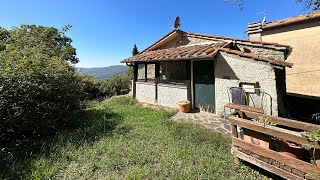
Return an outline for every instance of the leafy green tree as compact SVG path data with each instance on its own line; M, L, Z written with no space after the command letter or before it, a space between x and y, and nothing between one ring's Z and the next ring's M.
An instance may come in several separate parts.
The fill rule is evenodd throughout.
M79 75L70 64L78 62L76 55L75 50L71 45L72 40L63 34L71 27L67 26L61 31L52 27L47 27L32 25L23 25L8 30L0 28L0 114L0 144L6 141L10 143L12 139L28 135L34 136L49 132L48 129L54 130L58 127L63 126L81 107L81 100L84 95L83 86Z
M0 51L7 53L14 54L20 57L32 57L37 52L47 57L45 58L50 58L62 60L70 62L74 64L79 61L76 55L76 50L71 44L73 40L64 34L71 28L71 25L66 25L61 31L53 27L48 27L33 25L22 25L19 27L14 27L9 30L5 30L4 28L0 28Z

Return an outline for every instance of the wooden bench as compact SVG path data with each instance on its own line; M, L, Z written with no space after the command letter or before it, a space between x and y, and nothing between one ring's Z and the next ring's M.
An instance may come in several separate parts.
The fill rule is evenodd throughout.
M231 148L236 163L240 160L248 162L268 171L278 175L279 176L288 179L309 179L310 176L318 178L320 177L320 143L316 144L308 139L301 136L301 132L307 131L320 130L320 126L318 125L302 122L295 120L266 115L259 113L243 110L238 110L238 111L229 116L231 131L232 144ZM314 154L315 164L296 158L287 156L278 149L277 151L274 145L269 148L263 147L251 142L249 142L242 137L238 135L237 127L241 127L261 135L254 137L258 138L262 136L269 138L269 143L275 143L271 138L286 142L288 141L293 142L302 146L311 147L315 149ZM267 125L250 120L259 117L266 118L268 121L276 123L276 126ZM313 151L305 149L304 153L309 153Z
M241 110L253 112L264 114L264 110L261 108L254 107L250 106L237 104L229 103L227 104L223 107L237 110Z
M237 104L229 103L224 106L224 124L226 124L227 115L226 114L226 108L233 109L237 110L236 111L236 112L239 111L248 111L261 114L264 114L264 110L261 108L254 107L250 106Z

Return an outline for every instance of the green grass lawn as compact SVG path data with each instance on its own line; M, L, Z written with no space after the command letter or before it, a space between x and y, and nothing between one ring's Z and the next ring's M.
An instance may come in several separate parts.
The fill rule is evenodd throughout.
M6 157L6 163L2 158L0 179L5 178L57 179L258 179L267 178L247 166L240 166L233 163L233 159L230 153L230 138L194 125L174 122L169 119L175 113L164 110L158 110L139 106L132 100L128 98L117 98L112 100L92 104L89 108L83 111L73 128L60 132L52 138L43 140L25 151L13 153L12 157Z

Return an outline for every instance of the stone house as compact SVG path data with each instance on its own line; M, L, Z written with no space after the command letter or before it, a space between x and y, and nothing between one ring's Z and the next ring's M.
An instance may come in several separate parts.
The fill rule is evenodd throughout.
M209 109L218 115L223 114L224 107L229 101L227 87L238 87L244 84L252 84L257 88L262 88L270 97L266 111L268 114L277 115L281 115L285 110L283 106L282 98L285 93L285 67L291 68L294 65L285 61L287 57L290 47L286 45L257 41L252 41L212 35L185 32L176 28L137 55L125 59L121 62L134 67L133 96L140 101L176 108L179 101L190 101L193 109Z
M287 93L291 96L304 97L311 99L320 99L320 65L319 61L320 53L318 45L320 44L320 11L311 13L270 22L262 25L260 22L254 23L249 23L247 31L250 40L266 41L289 44L292 48L292 51L287 61L295 64L295 68L289 69L286 72Z

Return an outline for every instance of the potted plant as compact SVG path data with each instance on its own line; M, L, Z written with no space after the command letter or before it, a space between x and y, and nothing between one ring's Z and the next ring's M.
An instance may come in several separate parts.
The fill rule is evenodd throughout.
M307 139L308 141L313 143L313 145L311 146L306 145L305 148L311 152L312 159L311 162L312 163L318 167L319 170L320 168L320 150L315 148L317 144L318 146L320 142L320 129L317 130L314 130L310 132L306 132L301 134L301 136Z
M244 133L243 138L244 141L257 145L264 148L269 149L269 142L271 138L270 137L270 136L254 131L249 130L247 129L243 129ZM269 118L265 117L258 117L257 119L253 119L253 121L264 124L264 126L267 125L273 125L273 126L277 125L277 124L270 121Z
M279 140L280 149L280 153L284 155L299 159L302 159L304 154L305 148L299 144L295 143L295 142Z
M182 112L186 113L190 112L190 101L179 101L178 105L179 105L180 112Z

